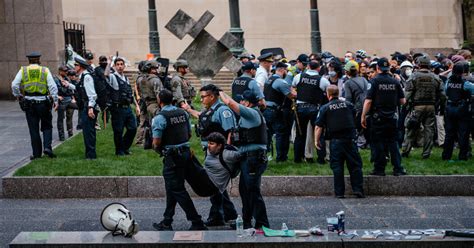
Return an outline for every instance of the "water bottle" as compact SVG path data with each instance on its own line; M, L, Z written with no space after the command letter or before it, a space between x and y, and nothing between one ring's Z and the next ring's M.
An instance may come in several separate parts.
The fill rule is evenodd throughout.
M237 219L236 220L236 233L238 237L243 237L243 232L244 234L243 227L243 220L241 216L242 215L238 215Z
M282 225L281 229L285 234L285 236L288 232L288 228L286 224L287 223L282 223Z

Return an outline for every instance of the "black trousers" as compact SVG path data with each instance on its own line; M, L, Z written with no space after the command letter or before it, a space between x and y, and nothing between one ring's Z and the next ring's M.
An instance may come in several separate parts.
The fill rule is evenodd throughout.
M454 147L454 143L457 138L459 146L459 151L458 160L467 160L470 142L469 141L469 133L470 117L467 105L454 105L448 104L446 108L445 121L445 132L446 130L445 142L443 148L442 159L447 160L451 159Z
M345 191L344 170L344 163L346 163L350 174L350 179L353 192L359 192L363 193L363 185L362 162L359 152L358 152L356 143L352 140L348 139L331 139L330 144L330 166L333 171L334 177L334 187L336 196L343 196Z
M116 155L123 155L130 148L133 143L133 140L137 131L137 127L136 118L130 106L125 107L117 107L113 108L111 112L112 116L112 125L114 136L115 151ZM125 134L124 133L124 128L126 129Z
M95 159L97 158L96 151L96 132L95 125L97 118L98 111L94 110L95 118L93 119L88 116L88 109L87 107L82 110L81 117L82 126L83 132L83 136L85 148L85 157L88 159Z
M37 158L41 157L43 150L47 150L52 151L52 120L51 105L49 101L45 100L46 101L35 102L37 101L30 101L29 107L25 111L27 121L30 135L31 143L32 148L34 157ZM43 134L43 141L41 140L40 129Z

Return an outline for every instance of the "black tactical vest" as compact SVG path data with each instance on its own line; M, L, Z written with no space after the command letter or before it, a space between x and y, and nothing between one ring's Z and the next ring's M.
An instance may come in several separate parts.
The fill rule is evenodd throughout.
M83 72L81 75L80 80L77 86L76 85L76 90L85 107L89 106L88 105L89 100L84 86L84 81L85 75L89 74L90 75L89 73Z
M69 89L69 88L64 87L62 83L60 78L58 77L54 77L54 79L56 83L58 90L58 96L66 97L70 97L74 95L74 91ZM70 81L66 79L66 82L67 80L70 84Z
M321 76L317 75L311 76L305 73L303 73L297 85L297 100L298 100L313 104L320 104L322 103L325 96L324 91L320 89L320 84Z
M259 126L251 128L245 128L239 127L238 132L239 139L236 145L258 144L267 144L268 140L267 139L267 127L262 114L259 110L257 110L260 116L261 122Z
M227 133L222 127L220 123L212 121L212 117L217 110L223 105L222 103L218 103L214 109L211 108L207 110L199 115L199 121L197 126L196 127L197 133L201 136L201 140L205 141L206 140L208 135L213 132L218 132L224 135L224 137L227 137Z
M380 75L373 79L372 87L377 87L374 89L376 92L375 99L373 99L373 105L376 110L380 109L391 110L396 111L398 104L399 106L398 91L397 84L399 84L397 80L385 75Z
M115 77L117 81L119 88L118 90L112 89L110 93L110 95L112 103L122 105L128 105L132 103L133 101L133 93L131 87L127 82L123 80L118 76L114 74Z
M458 103L462 101L466 101L470 99L470 93L464 90L464 80L456 80L456 82L453 80L448 80L447 85L446 95L448 100L448 103Z
M265 99L266 101L270 101L275 103L279 106L281 106L283 103L285 99L285 95L282 93L276 90L272 87L274 81L278 79L280 77L271 77L269 81L269 82L264 84L264 93Z
M234 79L232 83L232 89L231 87L233 101L234 100L237 101L241 100L236 96L241 96L245 90L249 90L249 84L252 79L253 78L247 77L239 77L235 79Z
M354 131L356 126L355 125L353 113L348 106L349 102L344 101L337 99L338 100L331 101L326 105L324 105L328 107L326 114L327 120L327 124L326 131L329 138L353 138Z
M166 118L167 126L163 131L162 138L162 146L171 145L176 145L184 143L189 141L189 132L190 134L189 125L189 119L185 111L179 108L174 110L168 111L162 111L157 114L162 116Z
M415 91L413 97L413 103L416 107L416 105L434 105L436 101L438 88L439 88L438 82L435 77L433 73L423 71L419 71L414 73L412 82Z

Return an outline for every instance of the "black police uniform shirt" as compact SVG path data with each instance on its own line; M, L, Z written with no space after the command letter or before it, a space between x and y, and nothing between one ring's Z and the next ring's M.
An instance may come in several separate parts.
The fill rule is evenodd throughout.
M395 113L399 104L400 99L404 98L404 93L401 85L399 81L393 78L390 74L386 73L381 73L371 80L368 91L366 99L372 100L372 110L375 110L376 112L391 113Z
M323 128L325 128L325 134L327 139L356 139L356 131L354 122L356 113L353 104L347 101L341 100L338 98L334 98L326 104L321 107L316 120L316 126Z

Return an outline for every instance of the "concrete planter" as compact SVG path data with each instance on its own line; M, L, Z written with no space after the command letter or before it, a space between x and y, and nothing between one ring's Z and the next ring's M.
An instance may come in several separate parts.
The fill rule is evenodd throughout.
M6 198L117 198L135 197L142 198L165 197L165 190L163 177L44 177L14 177L10 175L3 178L3 193ZM454 175L456 176L408 176L396 177L392 176L380 177L368 176L364 178L364 186L366 195L401 196L474 196L474 176ZM264 176L262 180L262 194L266 196L333 196L333 176ZM232 195L238 196L238 177L232 181L229 189ZM349 177L346 177L346 196L351 193ZM188 185L188 192L195 196L190 187Z

